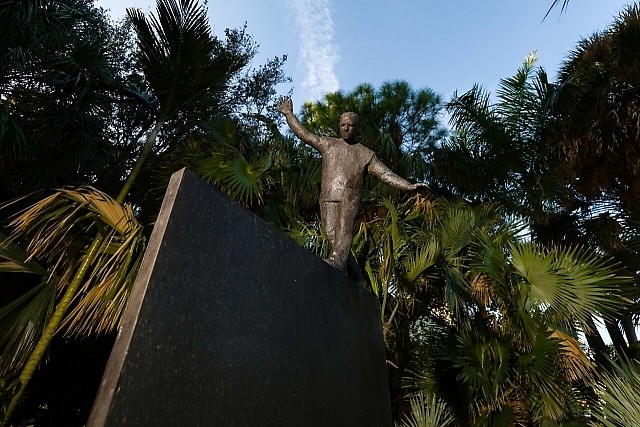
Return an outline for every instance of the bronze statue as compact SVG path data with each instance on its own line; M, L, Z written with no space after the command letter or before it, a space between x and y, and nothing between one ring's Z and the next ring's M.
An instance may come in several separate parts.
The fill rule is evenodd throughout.
M278 101L277 108L285 117L290 128L299 139L318 150L322 158L322 171L320 201L321 222L329 243L330 255L325 261L339 270L345 272L350 255L355 219L359 209L365 172L375 176L381 181L395 188L410 192L427 186L422 183L413 184L397 175L377 158L373 151L357 142L359 130L359 116L354 112L345 112L340 118L340 138L318 136L305 129L293 112L293 103L289 97L281 97ZM350 275L360 275L358 270Z

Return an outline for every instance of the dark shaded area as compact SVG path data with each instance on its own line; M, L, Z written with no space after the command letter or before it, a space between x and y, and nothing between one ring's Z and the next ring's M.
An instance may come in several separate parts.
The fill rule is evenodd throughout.
M24 403L15 414L14 420L22 425L33 425L37 427L80 427L85 426L95 399L115 338L116 334L111 334L85 339L70 339L58 338L54 339L48 353L48 363L38 370L32 381L32 385L24 397Z

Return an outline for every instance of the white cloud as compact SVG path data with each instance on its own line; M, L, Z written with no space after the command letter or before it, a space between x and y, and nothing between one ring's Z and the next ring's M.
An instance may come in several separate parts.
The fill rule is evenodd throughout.
M306 97L316 100L320 99L326 92L332 92L338 90L339 84L334 68L339 59L338 50L334 42L334 26L329 6L329 0L286 0L294 13L295 21L298 32L299 46L299 61L304 70L304 79L302 83L303 88L306 92Z

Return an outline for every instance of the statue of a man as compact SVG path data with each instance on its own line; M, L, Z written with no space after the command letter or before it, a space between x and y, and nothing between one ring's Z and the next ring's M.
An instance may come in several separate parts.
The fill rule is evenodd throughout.
M351 249L355 219L359 209L365 172L375 176L381 181L395 188L406 191L427 187L422 183L413 184L397 175L377 158L373 151L357 142L359 131L359 116L354 112L345 112L340 118L340 138L318 136L305 129L293 112L293 103L289 97L280 97L277 106L278 111L285 116L288 126L298 138L320 152L322 160L322 171L320 201L321 222L329 243L330 255L325 261L339 270L345 272Z

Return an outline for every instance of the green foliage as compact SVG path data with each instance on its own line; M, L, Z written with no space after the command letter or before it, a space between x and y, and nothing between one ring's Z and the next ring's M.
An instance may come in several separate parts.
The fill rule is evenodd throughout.
M494 101L479 85L448 103L453 126L449 138L438 120L441 108L440 98L428 89L415 90L402 80L329 94L320 102L303 106L302 119L312 133L337 135L338 116L346 110L361 114L361 142L400 175L430 183L431 192L404 196L368 179L352 251L366 272L365 286L380 299L394 413L406 425L585 425L588 410L606 426L633 418L635 363L622 361L614 373L601 375L599 412L589 406L597 371L578 338L580 332L593 333L593 315L603 316L615 328L618 316L630 341L638 311L637 292L630 284L638 269L637 214L632 196L636 190L633 142L636 134L637 7L630 7L610 29L581 43L564 68L558 85L551 84L532 54L514 76L502 80ZM54 332L83 337L116 328L134 278L169 175L185 165L317 253L327 251L318 216L317 202L321 168L317 154L281 132L273 105L277 84L286 81L281 69L285 56L250 70L246 66L258 50L245 29L228 30L222 40L212 35L204 9L194 0L160 0L155 15L129 9L129 20L115 26L86 0L24 0L0 4L0 71L0 199L47 188L3 207L13 220L10 237L0 234L0 274L11 294L0 310L0 397L16 400L38 365ZM597 174L587 167L598 155L602 165Z
M454 193L475 203L498 202L507 210L507 214L523 219L535 226L539 224L547 224L558 215L562 215L567 202L572 196L570 189L566 187L542 138L549 120L546 107L552 88L543 69L535 68L535 54L531 54L513 77L502 79L497 92L497 102L492 105L490 95L477 85L462 95L457 95L446 105L451 114L452 136L435 153L436 178Z
M520 241L518 226L503 222L497 210L484 206L473 208L463 203L450 203L439 199L427 201L416 197L397 207L387 202L374 220L362 225L356 241L356 247L371 248L366 265L370 285L381 301L385 339L392 368L391 385L437 394L455 414L458 423L477 425L504 425L531 422L562 422L583 420L585 410L577 404L589 396L581 385L591 383L595 375L594 367L577 340L578 329L592 313L610 313L624 304L617 286L626 280L611 262L588 251L562 248L551 249Z
M640 193L638 158L636 143L640 134L640 127L637 120L639 106L637 93L640 80L639 44L640 36L640 6L635 4L627 7L608 28L580 41L561 68L557 90L552 107L556 120L549 142L560 158L564 160L567 175L573 179L580 192L590 200L600 199L602 193L619 201L625 206L635 207Z
M594 413L595 420L589 424L593 426L618 427L640 424L640 411L637 403L640 398L640 362L622 357L618 361L613 363L613 370L603 373L596 387L599 399L597 409Z
M89 179L93 171L104 169L111 152L110 143L104 138L103 131L110 111L109 88L114 84L109 50L104 43L109 31L105 16L85 0L71 0L49 1L28 0L3 2L0 6L3 56L0 60L0 138L4 142L0 148L0 191L16 196L35 189L53 187Z
M227 119L219 119L208 124L212 136L218 136L217 144L206 156L195 159L195 170L201 177L215 185L234 199L249 205L261 204L265 193L265 187L272 182L271 176L267 172L274 166L271 151L261 146L255 146L247 135L239 135L237 122Z
M531 285L531 298L544 307L548 315L552 316L560 324L568 325L576 321L583 330L588 328L589 320L594 314L609 318L616 313L628 302L618 296L620 287L629 282L630 278L615 274L616 266L609 261L583 249L552 248L554 249L538 248L531 244L522 244L511 247L511 256L515 270Z

